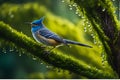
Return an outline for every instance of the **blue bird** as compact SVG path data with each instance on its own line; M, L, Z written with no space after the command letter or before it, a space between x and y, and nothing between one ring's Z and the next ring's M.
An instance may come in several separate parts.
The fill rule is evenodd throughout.
M63 45L61 44L66 45L72 44L76 45L83 46L87 47L92 48L91 46L84 44L83 44L79 42L74 41L66 39L64 39L59 36L55 33L51 31L47 28L45 26L43 23L44 17L43 17L38 20L34 20L31 24L31 28L32 26L31 31L34 38L37 42L40 42L48 46L52 46L55 47L59 45Z

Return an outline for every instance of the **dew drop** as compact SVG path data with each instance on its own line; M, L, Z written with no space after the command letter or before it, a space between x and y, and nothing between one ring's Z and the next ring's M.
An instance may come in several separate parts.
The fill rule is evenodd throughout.
M73 6L77 7L77 5L78 4L74 3Z
M84 32L87 32L87 28L85 26L84 28Z
M90 33L92 30L91 26L89 29Z
M14 15L12 14L11 13L10 18L14 18Z
M77 14L78 14L77 10L76 13Z
M86 17L83 16L80 18L84 19Z
M91 66L88 66L88 68L91 68Z
M49 66L46 66L46 68L49 68Z
M70 7L70 10L72 10L72 7Z
M9 49L10 52L14 51L14 47L12 46L10 46Z
M63 3L66 1L62 0Z
M11 52L15 50L11 48L10 48L9 52L10 51Z
M84 32L87 32L87 30L84 30Z
M91 34L92 38L94 35L95 34Z
M105 57L105 53L103 52L101 53L102 63L103 68L105 65L106 58Z
M96 71L99 69L95 68Z
M79 13L78 16L81 16Z
M36 60L38 59L34 57L31 59Z
M94 38L94 44L97 44L97 42Z
M100 43L98 46L99 47L101 47Z
M103 51L101 54L102 59L104 59L105 55Z
M90 27L90 24L88 24L88 27Z
M19 56L21 56L21 53L19 53Z
M7 53L5 48L3 48L2 52L5 53Z
M115 13L116 13L116 11L112 12Z
M102 60L102 65L104 68L105 65L103 61Z
M103 8L102 10L104 13L105 9L105 8Z

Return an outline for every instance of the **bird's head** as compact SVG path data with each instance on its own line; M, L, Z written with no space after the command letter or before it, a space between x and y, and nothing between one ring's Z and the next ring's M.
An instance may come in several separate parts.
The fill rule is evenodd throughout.
M31 28L33 32L39 29L44 27L43 23L44 17L43 17L38 20L34 20L34 21L30 23L32 28Z
M43 17L38 20L34 20L31 24L34 26L40 26L44 23L42 23L44 19L44 17Z

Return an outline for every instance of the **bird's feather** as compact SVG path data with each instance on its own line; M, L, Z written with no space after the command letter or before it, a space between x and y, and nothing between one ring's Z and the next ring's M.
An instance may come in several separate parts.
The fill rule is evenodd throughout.
M58 42L63 43L64 42L62 38L56 34L52 32L46 28L43 28L39 30L39 34L44 37L49 39L53 39L57 41Z

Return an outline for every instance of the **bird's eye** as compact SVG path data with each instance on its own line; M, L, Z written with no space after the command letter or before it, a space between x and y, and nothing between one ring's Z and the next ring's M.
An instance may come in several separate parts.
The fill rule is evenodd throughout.
M32 22L32 26L39 26L37 24L33 23Z

